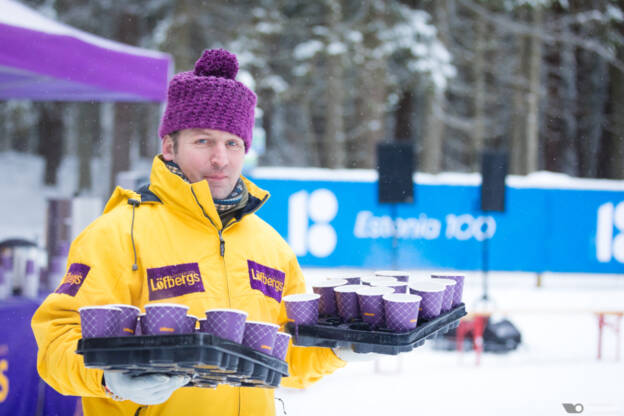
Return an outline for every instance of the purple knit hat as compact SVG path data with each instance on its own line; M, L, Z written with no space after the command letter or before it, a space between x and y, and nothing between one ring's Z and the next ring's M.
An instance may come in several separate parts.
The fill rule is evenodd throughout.
M245 150L248 151L251 145L254 122L254 110L256 102L256 95L243 84L235 80L238 69L238 62L235 55L223 49L204 50L202 55L195 64L194 71L182 72L175 75L169 83L167 104L159 130L159 135L162 139L166 135L179 130L191 128L206 128L225 131L240 137L245 142Z

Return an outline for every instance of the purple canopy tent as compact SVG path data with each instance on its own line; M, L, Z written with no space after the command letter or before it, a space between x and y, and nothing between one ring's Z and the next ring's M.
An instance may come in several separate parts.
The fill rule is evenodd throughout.
M16 99L82 101L165 101L168 77L172 72L172 58L167 54L134 47L101 38L47 18L19 3L9 0L0 0L0 99Z

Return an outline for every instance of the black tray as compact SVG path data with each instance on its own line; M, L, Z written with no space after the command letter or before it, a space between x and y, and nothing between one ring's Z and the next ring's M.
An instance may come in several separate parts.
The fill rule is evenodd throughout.
M206 387L213 388L220 384L273 388L279 386L282 377L288 377L288 366L286 362L243 345L205 333L193 333L195 334L134 336L79 339L77 353L83 355L86 367L122 372L137 375L155 373L190 376L191 380L187 386L192 387Z
M460 318L466 315L465 305L462 303L450 311L428 321L419 322L417 327L411 331L399 333L383 328L372 330L368 324L360 320L347 323L343 322L339 317L320 318L317 325L296 325L290 321L286 326L286 330L293 336L293 343L300 346L339 347L351 347L356 353L366 353L373 352L383 354L394 355L411 350L424 344L425 340L458 327Z

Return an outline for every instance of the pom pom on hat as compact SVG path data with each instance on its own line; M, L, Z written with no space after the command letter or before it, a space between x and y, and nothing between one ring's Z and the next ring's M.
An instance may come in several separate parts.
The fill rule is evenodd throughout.
M223 49L217 49L213 50L206 50L195 64L194 74L198 76L212 76L230 79L235 79L239 68L237 59L235 55Z
M194 71L182 72L175 75L169 83L167 105L161 121L159 132L161 138L176 131L194 128L204 128L225 131L240 137L244 141L246 151L250 149L255 118L254 112L256 101L256 95L243 84L235 80L238 70L238 62L235 55L223 49L205 50L195 65Z

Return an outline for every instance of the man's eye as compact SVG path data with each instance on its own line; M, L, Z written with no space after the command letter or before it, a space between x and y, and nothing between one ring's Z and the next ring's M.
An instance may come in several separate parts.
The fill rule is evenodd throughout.
M235 148L241 147L241 144L237 141L232 140L227 142L228 146Z
M200 139L196 140L196 143L199 144L207 144L208 142L208 140L206 139Z

